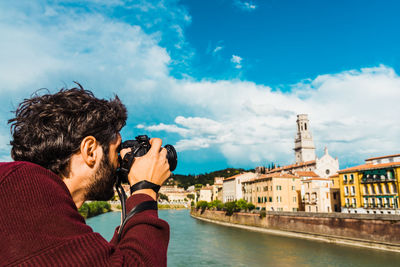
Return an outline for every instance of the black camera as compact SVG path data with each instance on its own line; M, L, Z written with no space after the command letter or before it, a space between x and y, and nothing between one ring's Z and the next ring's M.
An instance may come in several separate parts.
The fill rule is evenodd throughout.
M131 165L125 167L129 169L133 162L134 157L139 157L144 155L150 150L151 146L149 137L146 135L139 135L133 140L129 140L125 141L121 144L119 149L131 148L131 152L126 155L124 159L120 159L121 166L126 165ZM172 145L167 144L163 147L167 150L167 158L170 168L171 172L175 170L177 165L177 153L175 149Z

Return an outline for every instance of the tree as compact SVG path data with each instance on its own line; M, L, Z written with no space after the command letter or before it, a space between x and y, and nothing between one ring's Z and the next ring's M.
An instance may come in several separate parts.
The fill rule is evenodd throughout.
M188 194L187 197L188 198L193 200L195 198L194 194Z
M203 213L208 206L208 202L206 201L199 201L198 203L197 201L196 209L201 209L201 213Z
M231 216L233 213L233 212L237 211L236 202L237 201L232 201L234 202L226 202L224 206L225 211L227 216Z
M166 200L168 203L169 199L168 196L162 193L159 193L159 199L162 200Z
M236 204L238 210L245 210L243 211L247 210L247 202L245 200L241 199L237 201Z
M255 205L252 203L248 203L247 206L248 210L251 211L255 209Z

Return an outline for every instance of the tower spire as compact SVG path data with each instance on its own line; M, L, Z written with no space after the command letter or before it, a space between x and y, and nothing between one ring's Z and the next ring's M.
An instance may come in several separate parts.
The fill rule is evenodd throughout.
M294 146L295 154L295 159L296 163L314 160L316 159L315 151L315 147L311 133L309 129L309 125L308 114L298 114L297 117L297 133L295 139L295 148Z

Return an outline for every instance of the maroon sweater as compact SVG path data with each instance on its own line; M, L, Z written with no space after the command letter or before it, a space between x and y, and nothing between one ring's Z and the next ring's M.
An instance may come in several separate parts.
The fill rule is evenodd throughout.
M79 214L68 189L60 177L48 170L32 163L24 162L12 162L8 163L0 163L0 265L39 266L166 266L167 260L167 250L169 239L169 225L158 217L156 210L147 210L137 214L125 225L120 242L116 242L116 233L111 242L107 242L100 234L94 232L85 222L84 218ZM127 201L127 213L139 203L154 199L142 193L131 197Z

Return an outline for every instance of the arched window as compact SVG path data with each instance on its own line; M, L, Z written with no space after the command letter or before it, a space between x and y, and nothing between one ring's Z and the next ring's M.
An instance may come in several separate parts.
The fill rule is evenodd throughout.
M304 127L306 131L307 129L307 124L305 122Z

